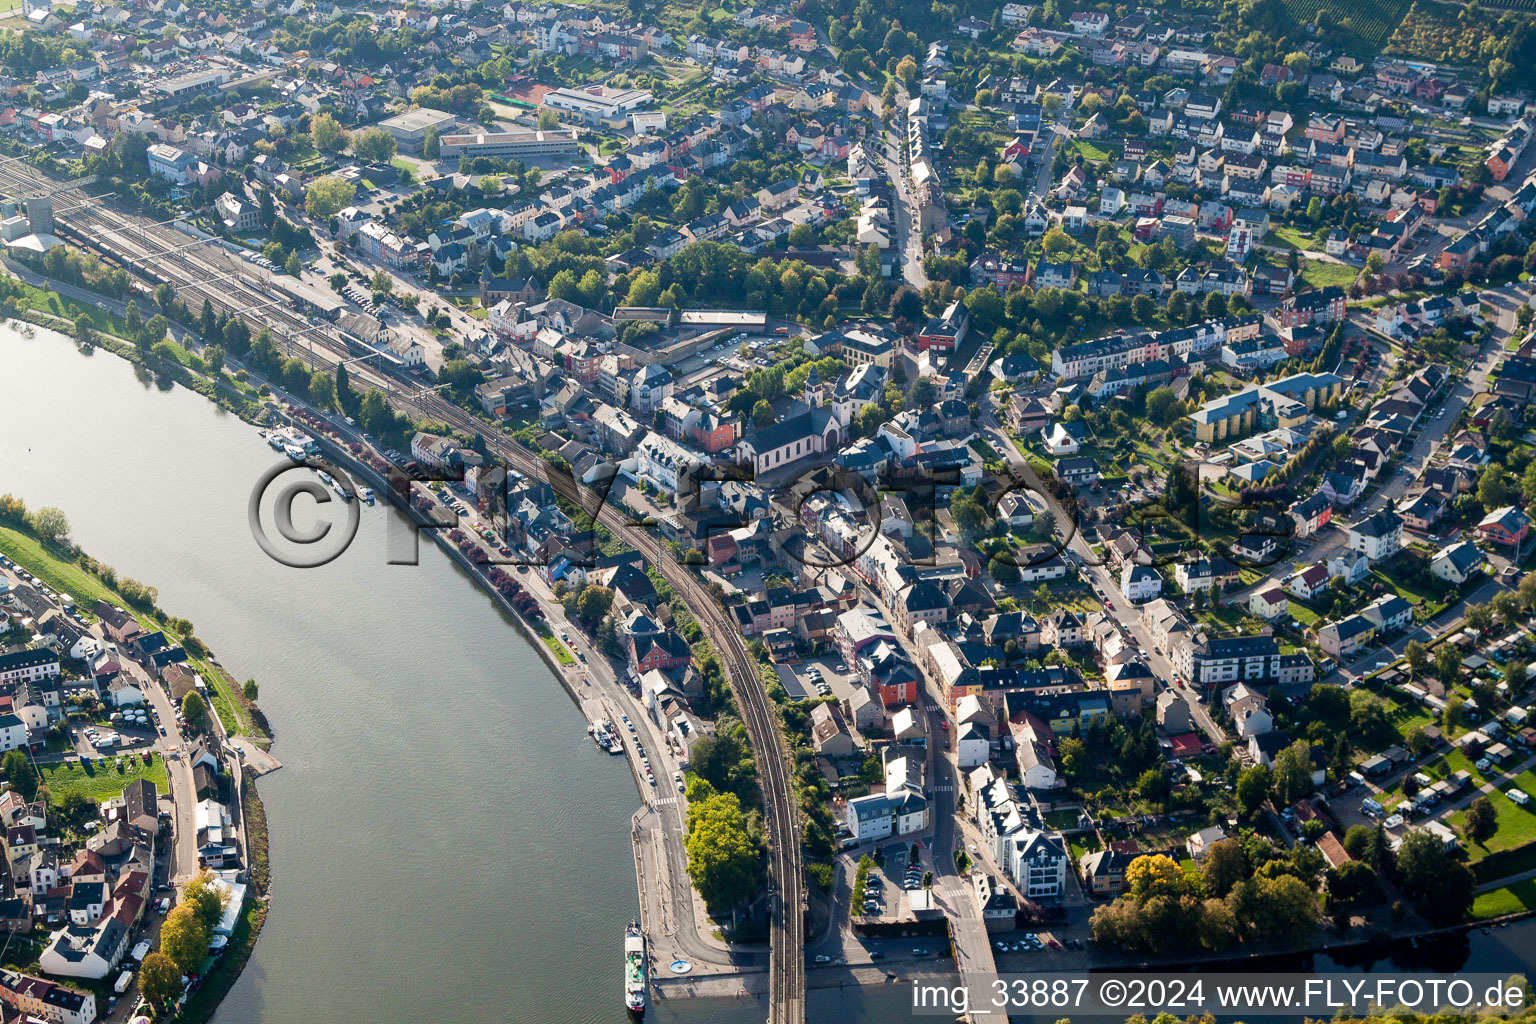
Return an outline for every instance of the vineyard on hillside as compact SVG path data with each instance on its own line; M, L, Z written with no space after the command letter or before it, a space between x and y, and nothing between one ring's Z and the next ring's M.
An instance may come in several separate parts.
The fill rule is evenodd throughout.
M1337 27L1353 36L1364 50L1373 53L1380 51L1388 39L1401 23L1410 6L1411 0L1282 0L1285 11L1301 25L1311 25L1320 11L1331 15Z

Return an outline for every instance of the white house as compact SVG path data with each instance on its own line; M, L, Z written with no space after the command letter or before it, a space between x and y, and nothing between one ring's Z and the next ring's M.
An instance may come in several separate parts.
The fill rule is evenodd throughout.
M1376 563L1389 559L1402 548L1402 519L1392 508L1386 508L1346 528L1349 549L1360 552Z
M1431 561L1430 568L1432 574L1438 579L1458 586L1464 583L1479 571L1484 561L1483 553L1470 541L1462 540L1441 548Z
M1123 565L1121 571L1120 588L1124 597L1132 603L1139 603L1157 598L1161 593L1163 582L1161 575L1150 566L1140 565L1128 560Z
M982 721L974 721L956 727L956 749L958 766L962 769L971 769L985 763L990 757L991 734L991 725Z
M0 715L0 752L26 747L28 740L28 731L27 727L20 718L12 714Z
M129 943L130 931L114 916L106 916L93 926L70 925L54 933L39 959L40 967L46 974L99 980L105 978L120 962Z
M1026 830L1009 838L1007 845L1007 867L1010 875L1026 897L1032 900L1052 900L1060 898L1065 890L1068 858L1060 839L1047 833Z
M1056 422L1041 431L1044 445L1049 454L1056 457L1076 455L1080 450L1080 444L1076 437L1060 422Z
M1259 618L1272 622L1286 615L1289 609L1289 598L1279 586L1273 586L1265 589L1260 589L1251 594L1248 603L1249 612Z

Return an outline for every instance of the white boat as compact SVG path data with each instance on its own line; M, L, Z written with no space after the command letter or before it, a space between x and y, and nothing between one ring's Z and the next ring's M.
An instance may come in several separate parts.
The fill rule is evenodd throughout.
M304 462L307 456L303 448L295 444L290 443L284 445L283 450L286 455L294 461L300 463Z
M334 478L329 482L332 488L343 501L349 502L353 499L354 495L351 489L343 480Z
M626 931L624 943L625 963L625 1002L628 1010L638 1016L643 1014L646 1007L648 970L645 938L638 922L632 922Z
M366 487L362 489L361 494L362 499L369 505L373 505L375 501L375 494L372 488Z
M285 447L286 441L282 434L276 431L272 431L265 435L269 446L278 451L283 451Z

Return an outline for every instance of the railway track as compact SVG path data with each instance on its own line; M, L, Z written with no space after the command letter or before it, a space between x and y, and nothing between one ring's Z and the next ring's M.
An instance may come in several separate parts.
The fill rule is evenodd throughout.
M727 680L750 737L763 799L771 906L769 1024L801 1024L805 1019L804 880L798 807L790 770L791 760L774 707L761 683L756 661L724 611L689 568L679 563L648 528L635 526L621 509L605 504L601 495L570 480L551 480L545 461L504 434L485 431L485 424L440 395L384 370L360 365L347 343L329 324L317 324L278 301L260 283L255 269L211 242L199 247L184 233L102 205L76 187L54 192L60 183L18 160L0 160L0 191L53 192L56 224L79 244L115 258L144 277L170 284L177 297L194 309L207 297L215 310L244 318L254 333L266 327L286 338L290 355L295 355L293 337L308 337L308 353L316 368L331 370L346 361L355 388L380 391L393 407L407 406L463 432L484 437L491 452L524 475L547 481L613 532L631 542L685 601L720 656Z

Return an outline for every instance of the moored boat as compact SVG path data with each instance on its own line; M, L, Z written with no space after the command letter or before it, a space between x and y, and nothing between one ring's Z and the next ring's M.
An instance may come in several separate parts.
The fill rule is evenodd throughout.
M644 1014L647 997L647 974L646 945L643 932L638 922L632 922L626 931L624 944L625 960L625 1002L629 1011L637 1016Z

